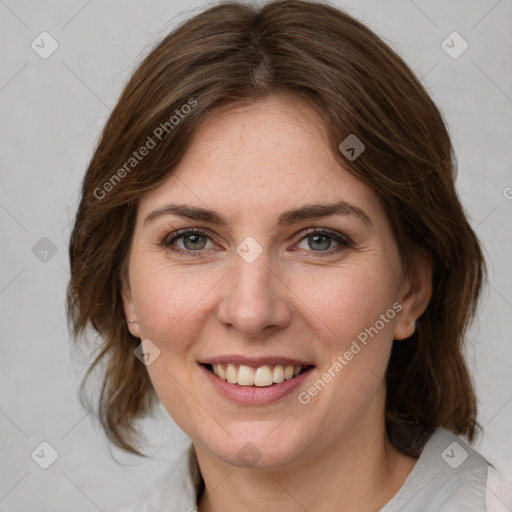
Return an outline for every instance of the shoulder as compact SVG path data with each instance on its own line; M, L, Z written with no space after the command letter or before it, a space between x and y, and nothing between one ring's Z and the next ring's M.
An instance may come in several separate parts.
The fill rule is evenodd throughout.
M191 445L186 451L182 453L176 462L168 472L154 485L148 489L133 502L122 508L117 512L176 512L174 511L186 512L190 510L195 510L196 504L197 484L195 472L194 473L195 456Z
M511 512L512 507L498 497L500 492L507 499L504 493L505 484L498 474L480 454L456 435L443 428L438 428L427 441L413 470L400 490L381 512L416 512L420 510L427 512L451 512L455 510L465 510L475 512ZM506 508L497 508L501 505Z
M488 512L508 512L512 511L512 482L508 481L493 467L489 466L487 474L486 499L487 509Z

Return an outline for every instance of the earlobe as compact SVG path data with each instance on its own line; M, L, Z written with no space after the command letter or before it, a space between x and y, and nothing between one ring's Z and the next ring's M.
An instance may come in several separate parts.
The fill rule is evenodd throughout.
M394 330L394 340L402 340L408 338L413 335L416 329L416 321L424 312L427 308L432 295L432 265L430 252L423 248L417 251L413 269L403 285L400 302L402 309L397 317Z
M394 340L401 340L406 339L412 336L416 329L416 321L414 320L398 319L395 325L394 336Z
M124 272L122 279L121 293L125 318L127 322L129 331L133 336L139 338L140 336L140 332L135 309L128 277L126 272Z

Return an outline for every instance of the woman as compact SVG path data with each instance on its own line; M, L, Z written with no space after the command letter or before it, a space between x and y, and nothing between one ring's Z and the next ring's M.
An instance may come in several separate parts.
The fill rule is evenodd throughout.
M83 182L82 196L70 244L71 278L68 294L69 313L76 336L91 324L102 338L101 350L88 371L100 366L105 374L97 412L112 443L138 454L135 421L148 413L159 399L193 444L168 475L125 511L312 510L362 511L489 510L497 492L496 471L455 434L473 439L476 431L476 399L462 353L465 331L474 313L485 272L480 245L465 216L454 186L455 170L450 139L438 109L404 62L368 28L339 10L320 3L288 0L271 2L260 8L230 2L208 9L178 27L147 56L128 83L106 125Z

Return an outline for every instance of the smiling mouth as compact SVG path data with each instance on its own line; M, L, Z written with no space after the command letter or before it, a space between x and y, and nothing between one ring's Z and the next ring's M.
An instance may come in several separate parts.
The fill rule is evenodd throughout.
M313 367L314 366L290 365L265 365L255 368L247 365L229 364L207 364L202 365L223 381L240 386L244 386L267 387L279 384L283 382L294 378Z

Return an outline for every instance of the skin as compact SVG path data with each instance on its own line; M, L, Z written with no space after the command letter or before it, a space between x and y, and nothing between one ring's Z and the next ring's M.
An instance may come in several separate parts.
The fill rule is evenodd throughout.
M167 411L193 442L207 490L199 501L199 511L264 510L377 511L401 488L416 460L400 453L390 444L384 428L385 372L393 339L407 339L414 331L413 322L424 312L432 292L429 260L419 253L414 273L405 278L388 219L376 193L344 169L329 148L321 119L306 105L296 99L272 96L254 103L225 109L201 126L187 154L168 181L141 198L123 291L124 308L132 335L152 341L162 352L147 369L156 391ZM240 354L253 357L273 355L301 358L316 366L298 390L274 403L258 406L239 405L217 393L197 363L222 354ZM403 307L308 404L301 404L296 397L320 378L366 327L372 326L396 301ZM367 224L355 215L338 215L302 220L290 225L276 225L281 212L311 203L328 203L342 200L365 211L372 224ZM227 226L162 213L145 223L148 214L171 202L211 209L226 218ZM261 255L249 264L236 253L237 246L249 235L262 247ZM175 231L187 228L205 229L207 238L194 239L200 250L182 236L166 246ZM331 238L315 238L304 232L310 228L327 229L351 238L348 247ZM238 459L237 453L249 442L258 449L259 459L249 468Z

